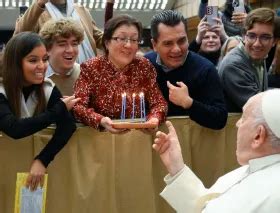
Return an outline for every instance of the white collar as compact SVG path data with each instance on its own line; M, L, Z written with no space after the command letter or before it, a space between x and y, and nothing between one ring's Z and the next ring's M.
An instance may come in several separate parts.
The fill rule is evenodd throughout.
M163 71L167 73L168 72L172 71L173 70L178 68L170 68L165 65L164 64L161 59L159 54L157 53L156 63L160 66L162 67ZM186 60L189 53L189 51L188 51L184 60L184 61L181 66L185 63Z
M272 165L277 163L280 162L280 154L273 154L275 155L270 155L263 157L249 160L249 173L253 173L259 170L261 170Z
M45 77L49 78L54 75L62 75L56 72L55 71L49 63L45 76ZM70 76L74 70L74 69L76 65L76 64L75 62L72 68L72 69L69 70L66 74L66 76Z

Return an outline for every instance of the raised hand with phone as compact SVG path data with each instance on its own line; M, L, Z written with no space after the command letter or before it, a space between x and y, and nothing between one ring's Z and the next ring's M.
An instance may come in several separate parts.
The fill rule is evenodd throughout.
M210 24L205 20L207 19L206 16L202 19L201 20L197 27L198 31L197 29L196 43L199 44L201 44L203 38L206 33L209 29L210 28Z
M197 28L198 28L198 30L196 38L196 42L197 44L201 44L202 40L204 37L207 31L211 31L216 33L219 37L220 36L221 41L225 41L227 38L228 37L224 29L224 26L220 18L216 17L213 17L213 21L216 23L213 25L209 24L207 17L205 16L200 22Z
M216 23L215 18L219 17L218 16L218 6L207 6L206 9L206 17L208 23L210 23L208 24L212 26L217 24L217 21Z
M226 0L224 5L220 8L219 8L217 13L219 17L222 21L223 22L225 31L228 36L242 35L242 25L247 15L247 13L249 13L251 9L249 5L249 1L247 0ZM207 20L210 22L214 19L210 16L214 16L215 12L215 6L210 6L213 5L213 1L204 0L200 0L200 2L198 14L200 18L203 18L205 15L210 17ZM214 24L216 24L215 21Z
M245 19L247 16L247 14L245 8L244 1L242 0L233 0L232 3L233 11L232 15L231 20L234 24L241 25L242 25L245 20Z

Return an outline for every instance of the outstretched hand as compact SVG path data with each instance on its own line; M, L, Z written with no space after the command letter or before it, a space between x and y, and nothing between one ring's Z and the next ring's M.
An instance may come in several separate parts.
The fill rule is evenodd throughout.
M31 166L30 172L27 178L26 187L31 189L29 190L33 191L36 190L39 185L42 187L43 185L44 179L44 175L46 171L46 169L44 165L43 165L41 161L36 159L37 160L34 160Z
M183 158L182 156L180 144L176 133L175 129L170 121L166 121L166 124L168 128L169 133L167 134L160 131L156 132L156 137L154 141L152 148L158 152L163 163L167 169L171 176L173 176L181 170L184 166Z
M67 108L68 111L72 109L75 104L80 101L80 98L75 98L75 96L65 96L62 98L61 99L65 104Z

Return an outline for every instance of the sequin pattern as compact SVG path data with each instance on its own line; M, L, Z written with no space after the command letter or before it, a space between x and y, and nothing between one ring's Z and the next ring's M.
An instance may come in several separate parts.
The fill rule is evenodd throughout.
M147 120L153 117L158 118L160 122L164 121L167 111L167 103L162 95L156 82L156 73L155 69L146 58L136 58L128 65L122 69L118 69L110 62L106 56L101 56L89 60L81 65L81 72L79 77L75 84L74 89L75 97L80 97L81 101L75 105L73 109L76 118L81 122L97 129L103 116L109 117L112 119L119 119L121 114L122 93L126 92L126 118L131 118L132 114L132 95L133 93L137 94L135 98L135 117L140 117L140 104L139 93L143 92L145 96L146 109L148 113Z

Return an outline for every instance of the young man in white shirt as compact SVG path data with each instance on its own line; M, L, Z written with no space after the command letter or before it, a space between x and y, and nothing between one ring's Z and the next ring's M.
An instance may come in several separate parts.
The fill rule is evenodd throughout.
M74 84L80 73L80 65L75 62L77 58L79 53L78 45L83 41L84 37L83 29L72 19L68 18L66 19L61 19L57 21L51 20L45 23L40 31L40 36L45 40L47 49L49 56L49 65L46 73L46 77L50 78L56 85L64 96L69 96L73 94L73 88Z

